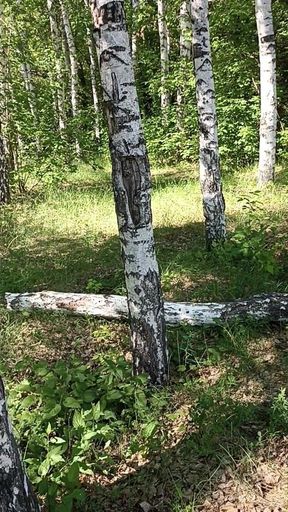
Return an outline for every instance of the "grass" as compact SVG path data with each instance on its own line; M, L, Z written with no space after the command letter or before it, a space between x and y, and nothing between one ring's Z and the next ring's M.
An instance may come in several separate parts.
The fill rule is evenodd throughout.
M288 404L283 389L287 384L287 330L285 326L236 322L215 328L187 328L169 329L171 379L168 387L162 390L148 390L140 386L146 397L143 411L116 401L111 407L118 423L108 420L117 434L108 442L101 439L92 443L85 457L91 462L93 472L79 477L88 494L81 509L89 511L139 511L150 505L160 512L224 511L262 509L279 506L278 510L288 510L287 489L288 483L287 460ZM243 234L250 244L247 254L243 250L243 242L228 242L226 249L207 254L204 245L201 200L196 172L184 167L153 170L153 211L156 241L165 297L173 300L206 301L223 301L270 291L287 291L287 213L288 183L279 169L277 184L255 195L254 170L249 168L226 178L224 185L229 231ZM88 168L82 168L57 187L35 191L0 211L1 240L0 293L48 289L80 292L125 293L109 173L106 169L93 174ZM34 408L21 411L18 384L25 377L31 382L30 395L42 393L41 375L32 369L41 362L53 371L59 361L72 368L75 360L85 363L83 381L94 366L96 374L103 358L110 360L124 356L128 366L118 388L130 384L129 362L131 358L127 324L41 313L8 313L3 306L0 310L0 364L12 398L11 413L19 433L27 439L26 458L29 458L29 436L36 435L33 428L22 418ZM239 198L248 196L262 204L255 212L242 208ZM68 382L59 401L73 391ZM60 462L48 474L50 484ZM75 501L62 510L78 510ZM55 423L55 430L63 419L63 409ZM267 262L268 253L273 261L272 271ZM257 238L257 225L264 236ZM46 509L53 512L54 504Z

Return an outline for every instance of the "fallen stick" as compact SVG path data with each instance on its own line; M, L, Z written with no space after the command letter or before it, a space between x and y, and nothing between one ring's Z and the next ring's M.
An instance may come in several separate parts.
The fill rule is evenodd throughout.
M288 320L288 294L272 293L250 297L249 299L223 303L187 303L165 302L165 316L167 324L174 325L180 324L199 325L213 324L241 317L250 317L256 320L265 319L271 321L284 322ZM126 297L115 295L100 295L41 291L43 292L17 294L13 293L6 293L7 309L12 310L32 310L61 311L78 315L88 315L110 320L128 320L128 309Z

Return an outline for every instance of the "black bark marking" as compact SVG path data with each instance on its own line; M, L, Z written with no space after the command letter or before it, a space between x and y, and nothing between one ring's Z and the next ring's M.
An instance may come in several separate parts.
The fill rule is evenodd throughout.
M275 42L275 38L274 34L270 34L270 35L263 36L260 38L260 42L263 43L271 43L269 42L273 43Z

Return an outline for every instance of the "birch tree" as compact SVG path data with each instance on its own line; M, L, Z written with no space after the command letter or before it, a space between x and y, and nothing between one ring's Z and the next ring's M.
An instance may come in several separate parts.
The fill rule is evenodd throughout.
M192 53L192 45L191 16L191 4L190 0L184 0L181 4L180 8L179 17L180 32L179 43L179 48L180 64L184 64L191 59ZM179 128L182 128L183 114L183 110L182 106L183 102L183 86L182 84L178 87L177 92L178 116L178 122Z
M55 55L56 95L56 103L58 118L58 124L60 133L62 133L66 126L65 119L65 102L64 79L62 65L62 49L61 38L58 25L56 14L54 8L54 0L47 0L47 5L49 17L51 36L52 41Z
M134 68L136 64L137 44L137 36L136 34L134 24L135 26L135 21L136 13L139 7L139 0L131 0L132 11L133 25L133 29L131 39L131 44L132 58L134 66Z
M3 136L1 132L1 122L0 125L0 205L3 204L8 203L10 198L9 181L9 175L6 155L5 152L5 145Z
M260 134L259 156L258 183L260 186L265 184L274 180L276 153L277 104L276 85L276 57L275 40L271 4L271 0L255 0L256 17L259 43L260 67L260 85L261 107Z
M94 41L92 33L89 27L87 27L87 44L89 56L89 62L91 85L93 102L94 114L94 128L95 138L98 142L100 138L99 115L99 104L97 88L96 73L96 61L94 55ZM87 8L89 8L89 0L84 0L84 3Z
M167 351L163 303L158 265L156 260L154 239L152 225L151 200L150 196L151 182L149 163L141 123L139 107L132 62L129 38L126 25L123 1L92 0L91 4L100 72L104 106L107 117L112 165L112 177L116 210L124 268L132 338L134 371L138 373L145 371L149 374L151 382L161 385L167 378Z
M5 53L3 46L3 18L2 7L0 4L0 205L3 204L8 203L10 198L9 178L8 165L8 161L6 153L6 147L3 132L3 125L4 119L7 121L8 114L6 100L7 102L7 83L6 79L7 73L7 65Z
M207 248L211 248L216 243L221 242L226 238L225 204L222 191L217 128L217 121L215 99L215 93L212 64L208 16L208 0L191 0L191 7L192 24L193 36L193 55L195 71L197 104L200 136L200 181L202 193Z
M0 377L0 468L0 512L40 512L40 509L34 496L22 465L18 449L13 434L9 420L7 411L5 395L2 379Z
M167 89L167 78L169 70L169 35L166 21L165 16L165 7L164 0L157 0L158 23L158 27L160 47L160 55L161 77L161 108L164 109L169 105L169 93Z
M74 119L78 117L79 111L79 95L78 68L78 64L76 48L73 34L68 13L65 6L64 0L59 0L60 4L63 24L69 54L70 72L71 98L72 115ZM81 151L79 141L77 135L75 141L76 153L79 158L81 155Z

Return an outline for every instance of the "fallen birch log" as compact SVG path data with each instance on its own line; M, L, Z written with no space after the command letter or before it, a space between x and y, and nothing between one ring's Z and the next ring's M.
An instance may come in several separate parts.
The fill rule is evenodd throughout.
M265 319L272 321L283 322L288 320L288 294L272 293L250 297L249 299L223 303L187 303L165 302L165 317L167 324L174 325L180 324L201 325L213 324L241 317L250 317L256 320ZM126 297L115 295L101 295L68 293L44 291L42 292L17 294L13 293L6 293L7 309L12 310L32 310L61 311L78 315L88 315L110 320L128 320L128 309Z
M39 512L40 510L37 502L25 473L11 427L8 416L5 395L2 379L0 377L0 512Z

